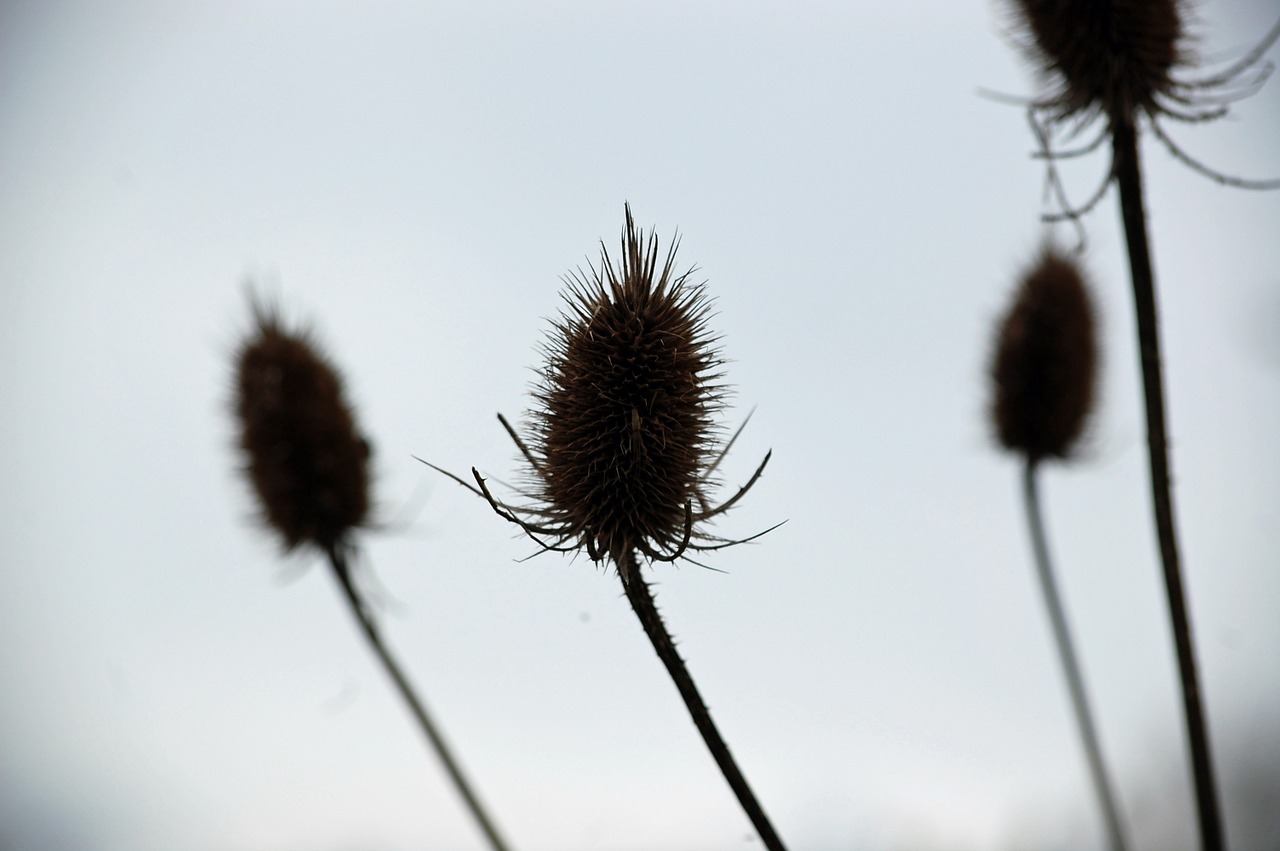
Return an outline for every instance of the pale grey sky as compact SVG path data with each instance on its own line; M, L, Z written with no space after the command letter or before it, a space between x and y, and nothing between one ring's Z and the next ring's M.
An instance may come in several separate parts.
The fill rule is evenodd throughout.
M1032 93L1031 71L1006 42L1007 16L990 3L162 3L9 2L0 7L0 432L8 449L0 459L0 836L15 849L311 851L481 848L481 841L369 655L318 561L279 558L236 474L228 405L230 354L249 321L241 284L249 277L316 329L344 373L376 453L380 518L425 501L407 525L366 537L365 555L390 598L385 629L516 847L559 851L752 848L751 833L619 591L588 559L538 556L481 502L411 459L512 478L516 454L493 414L521 415L562 275L618 241L624 201L708 281L736 395L726 426L757 410L723 472L734 488L772 447L770 470L719 531L735 536L790 521L757 543L713 555L714 568L657 566L657 598L728 741L790 847L1097 848L1101 840L1029 559L1014 462L992 450L984 417L989 336L1018 271L1039 242L1043 175L1021 110L978 97L977 89ZM1280 713L1280 449L1280 195L1226 189L1190 172L1151 140L1144 148L1166 347L1178 513L1208 709L1223 780L1244 776ZM1102 402L1080 464L1045 473L1048 524L1101 731L1138 838L1190 823L1174 672L1148 501L1128 282L1113 196L1086 220L1105 337ZM1188 150L1219 169L1257 178L1280 173L1280 88L1274 83L1217 126L1171 128ZM1196 28L1206 57L1236 55L1270 25L1274 3L1203 3ZM1074 195L1085 198L1107 165L1093 156L1065 172ZM1229 820L1245 805L1227 789Z

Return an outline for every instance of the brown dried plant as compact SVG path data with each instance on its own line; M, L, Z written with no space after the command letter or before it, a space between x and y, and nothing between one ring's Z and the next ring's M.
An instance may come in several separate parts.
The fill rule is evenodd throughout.
M286 330L275 307L252 299L254 330L236 354L235 414L239 427L244 472L255 491L263 522L278 534L287 552L307 543L322 551L342 547L367 520L370 507L369 443L357 430L352 410L346 399L341 377L308 332Z
M263 521L278 534L286 551L309 545L327 556L333 575L365 636L493 849L503 851L507 848L424 704L385 644L373 613L354 583L351 566L357 555L355 533L366 524L370 508L369 444L356 425L353 409L345 397L343 378L308 331L286 329L276 309L250 296L254 327L235 354L235 412L245 473L257 497Z
M498 515L517 525L544 551L585 552L592 561L613 563L631 605L681 695L708 748L769 851L784 847L721 737L658 612L640 560L668 562L755 539L730 540L710 533L705 524L729 511L758 481L771 457L768 453L745 485L720 505L710 503L715 473L738 433L722 444L716 423L726 395L715 337L708 332L709 302L703 286L690 280L691 271L675 274L676 240L659 266L658 238L637 228L627 205L620 263L615 265L603 245L600 264L566 277L565 309L552 326L530 416L522 436L502 415L498 417L528 464L524 503L513 504L495 498L479 471L473 468L474 485L438 467L433 467L484 498Z
M990 369L993 396L990 413L997 441L1002 447L1023 457L1023 494L1037 575L1098 805L1112 851L1125 851L1127 845L1116 795L1107 772L1080 665L1054 574L1038 493L1037 472L1042 460L1071 458L1094 404L1098 354L1095 314L1089 287L1076 259L1046 245L1035 262L1023 273L1012 304L997 330L996 346Z
M1077 219L1101 201L1124 160L1116 151L1103 181L1083 205L1072 206L1054 167L1055 160L1091 153L1109 138L1121 140L1145 126L1183 163L1218 182L1243 188L1266 189L1280 188L1280 180L1249 180L1218 172L1184 151L1162 126L1161 119L1201 124L1227 115L1231 104L1259 90L1274 68L1262 57L1280 36L1280 21L1243 57L1217 72L1197 77L1182 72L1195 67L1197 59L1187 42L1188 5L1180 0L1011 0L1023 52L1038 69L1047 93L1029 102L1029 116L1040 147L1040 155L1049 162L1048 179L1061 209L1044 217L1048 220ZM1101 126L1092 140L1074 150L1055 150L1053 137L1063 128L1070 138L1083 134L1101 118Z
M1196 124L1225 116L1232 103L1253 93L1265 82L1274 67L1262 57L1280 36L1280 20L1240 61L1198 79L1180 76L1181 69L1193 66L1195 58L1186 43L1186 4L1177 0L1010 0L1023 32L1023 47L1049 85L1049 92L1029 104L1029 118L1042 155L1048 162L1047 178L1060 210L1043 217L1049 220L1068 219L1076 223L1083 245L1084 233L1079 219L1099 202L1113 181L1117 184L1134 294L1137 340L1142 373L1152 502L1179 674L1203 851L1220 851L1225 845L1204 710L1183 583L1170 478L1157 307L1138 146L1139 131L1147 127L1179 161L1222 183L1245 188L1267 189L1280 187L1280 181L1252 181L1228 176L1206 166L1183 151L1160 126L1163 117ZM1054 161L1092 152L1110 139L1111 158L1103 183L1083 205L1070 205ZM1054 133L1065 127L1074 137L1102 119L1096 138L1074 151L1054 150Z
M546 360L523 438L500 414L499 418L529 464L526 504L518 505L497 501L477 474L480 491L503 517L516 522L544 549L564 552L585 551L593 561L618 563L637 551L653 561L673 561L693 552L713 550L741 542L710 534L703 524L729 510L758 480L772 456L768 452L748 482L733 497L716 507L709 504L714 474L734 441L720 445L715 417L721 411L726 390L719 369L723 363L705 326L710 306L703 287L673 272L678 241L672 245L659 272L656 235L646 244L627 207L621 266L615 267L602 245L601 268L569 275L564 299L567 309L555 323L544 349Z
M994 389L991 414L999 443L1006 449L1024 455L1031 464L1050 458L1068 459L1082 433L1094 401L1098 354L1092 299L1079 266L1072 257L1048 246L1022 276L1013 302L998 331L991 376Z

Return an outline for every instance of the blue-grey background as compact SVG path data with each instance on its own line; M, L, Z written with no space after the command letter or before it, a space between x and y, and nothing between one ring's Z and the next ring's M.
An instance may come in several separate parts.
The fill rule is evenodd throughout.
M516 454L493 414L521 415L563 274L617 243L624 201L708 281L736 399L725 426L758 409L723 470L730 490L773 448L768 474L717 530L734 537L790 521L757 543L710 556L713 567L657 566L659 601L723 732L792 848L1097 848L1102 842L1031 566L1014 461L993 451L985 416L990 335L1019 269L1040 242L1043 174L1023 112L977 92L1034 93L1034 72L1010 45L1010 16L993 3L651 3L22 2L0 4L0 844L9 849L312 851L481 848L480 840L359 637L321 564L305 555L281 560L238 476L228 409L231 353L249 324L243 285L249 279L313 329L342 368L376 454L379 531L363 540L385 604L386 630L514 844L523 849L725 849L757 845L611 576L581 557L538 556L479 500L412 460L514 478ZM1178 164L1151 138L1143 146L1166 348L1174 472L1189 595L1228 820L1238 849L1273 849L1280 720L1280 194L1226 189ZM1104 336L1101 403L1077 465L1046 470L1043 485L1060 576L1136 848L1177 848L1192 824L1175 675L1151 522L1127 272L1113 195L1085 220ZM1169 128L1193 155L1226 172L1261 178L1280 173L1280 86L1273 84L1216 125ZM1192 29L1207 61L1238 57L1277 17L1274 1L1203 3ZM1107 167L1102 154L1065 169L1074 198L1086 198Z

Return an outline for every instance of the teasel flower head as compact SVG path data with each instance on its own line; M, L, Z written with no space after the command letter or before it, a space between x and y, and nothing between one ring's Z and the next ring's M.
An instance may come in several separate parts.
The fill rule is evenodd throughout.
M1057 119L1100 113L1109 117L1131 117L1139 112L1157 113L1162 98L1176 95L1178 85L1173 76L1175 69L1189 60L1183 47L1183 17L1180 0L1015 0L1015 7L1026 36L1027 52L1057 89L1043 100Z
M306 331L286 329L276 309L250 296L255 326L236 352L233 412L237 420L244 472L257 497L263 521L278 533L286 551L308 544L327 551L347 543L351 532L365 523L370 509L369 444L358 431L351 406L346 399L341 375Z
M1039 147L1038 155L1047 162L1049 182L1061 210L1044 215L1047 221L1078 220L1101 200L1117 171L1114 150L1110 169L1086 202L1076 205L1069 202L1055 167L1057 159L1089 153L1111 138L1114 143L1146 128L1182 163L1221 184L1250 189L1280 189L1280 180L1248 179L1219 172L1185 152L1162 125L1163 117L1194 125L1226 116L1232 103L1255 93L1269 77L1274 66L1262 57L1280 37L1280 20L1240 59L1215 72L1192 74L1197 63L1188 34L1189 4L1181 0L1007 0L1016 21L1017 39L1047 85L1045 94L1026 102ZM1055 150L1055 136L1061 129L1069 139L1083 136L1101 118L1101 126L1092 139L1069 151Z
M692 551L718 549L738 542L707 533L704 523L728 510L759 479L770 455L734 497L717 507L710 504L715 471L733 441L723 442L717 420L727 393L716 337L707 328L711 305L703 285L690 279L693 270L676 273L677 240L660 260L658 239L636 227L628 205L619 262L615 263L602 244L601 264L565 277L564 307L544 346L545 361L532 394L534 404L521 434L500 417L529 465L525 505L515 506L495 500L478 472L474 472L481 493L501 516L518 524L546 550L585 551L593 561L612 560L615 565L638 552L653 560L674 561Z
M1068 458L1083 431L1094 402L1098 355L1094 311L1088 285L1075 259L1047 246L1023 276L1012 305L1000 324L990 371L994 394L990 411L998 440L1005 449L1022 454L1033 463L1049 458Z

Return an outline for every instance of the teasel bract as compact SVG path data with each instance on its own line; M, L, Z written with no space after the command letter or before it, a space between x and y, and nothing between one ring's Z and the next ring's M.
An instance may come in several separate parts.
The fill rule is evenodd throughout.
M263 521L278 534L286 552L309 545L324 554L357 623L494 851L505 851L506 846L422 700L386 646L373 613L353 580L352 565L358 555L355 535L368 521L370 506L369 443L359 430L339 372L308 331L286 329L277 309L250 295L254 326L235 356L235 412L245 473L256 494Z
M1011 306L998 327L990 372L993 395L990 412L997 443L1023 458L1023 494L1037 575L1089 771L1111 851L1125 851L1127 845L1116 794L1108 774L1077 655L1054 574L1038 495L1037 474L1043 460L1072 458L1094 404L1098 354L1095 312L1089 286L1077 260L1047 244L1033 264L1023 273Z
M615 264L602 244L600 264L566 277L565 306L543 348L546 360L532 394L534 405L522 434L498 415L528 465L523 504L497 500L478 471L472 468L476 486L435 467L485 498L499 515L516 524L545 551L585 552L593 562L613 564L631 605L676 686L708 748L765 845L773 851L784 846L719 733L658 612L652 592L642 573L643 562L670 562L751 540L770 530L737 541L710 533L706 524L729 510L760 478L772 454L767 454L745 485L724 503L712 505L715 472L737 436L721 441L717 419L727 394L716 338L706 329L711 307L703 286L675 269L677 240L660 261L658 238L637 228L627 205L620 262Z
M1224 116L1232 103L1257 91L1273 69L1262 57L1280 35L1280 20L1240 60L1197 80L1183 71L1196 63L1187 45L1188 5L1180 0L1010 0L1025 34L1024 48L1054 89L1029 104L1029 115L1060 211L1043 217L1049 220L1067 219L1075 222L1083 245L1084 231L1079 219L1103 198L1113 181L1117 185L1135 303L1136 332L1142 375L1152 504L1181 687L1202 847L1206 851L1219 851L1225 844L1183 581L1171 487L1165 417L1164 385L1156 296L1139 155L1139 132L1148 128L1179 161L1224 184L1265 190L1280 187L1280 180L1244 180L1222 174L1184 152L1161 126L1163 117L1197 124ZM1056 159L1090 151L1110 140L1110 163L1101 185L1084 204L1072 207L1055 168ZM1096 138L1076 151L1054 151L1053 133L1064 125L1076 136L1101 117L1103 121Z

